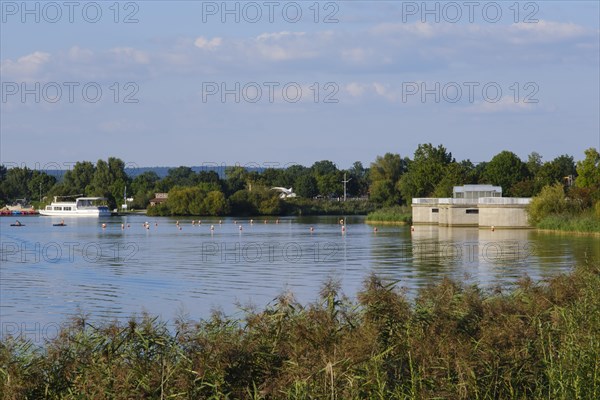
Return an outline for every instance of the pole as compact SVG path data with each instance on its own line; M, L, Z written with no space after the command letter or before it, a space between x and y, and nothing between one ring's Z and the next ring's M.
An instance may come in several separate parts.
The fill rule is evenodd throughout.
M348 179L346 179L346 173L344 173L344 180L342 181L344 185L344 202L346 201L347 195L347 183L352 180L352 178Z

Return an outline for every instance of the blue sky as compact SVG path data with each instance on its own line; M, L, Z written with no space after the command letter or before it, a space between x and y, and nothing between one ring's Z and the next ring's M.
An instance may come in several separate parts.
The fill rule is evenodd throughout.
M599 107L599 2L426 2L379 1L257 2L148 1L126 2L27 2L2 1L0 48L2 94L0 159L7 165L45 166L118 156L133 166L166 166L216 164L264 165L309 164L326 158L347 169L356 159L366 164L388 151L411 157L418 143L444 144L457 159L486 160L506 148L523 157L536 150L547 160L566 153L582 159L585 147L600 147Z

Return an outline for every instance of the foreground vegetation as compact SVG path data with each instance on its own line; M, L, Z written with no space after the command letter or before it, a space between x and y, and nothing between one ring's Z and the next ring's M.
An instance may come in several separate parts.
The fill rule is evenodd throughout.
M367 222L384 222L404 224L408 224L412 223L412 209L408 206L395 206L391 207L385 207L372 212L368 213L367 218Z
M0 397L4 399L126 399L135 398L210 399L233 398L262 399L300 399L317 398L340 399L422 399L429 398L466 399L598 399L600 393L600 266L596 263L578 267L571 274L558 276L538 284L524 277L510 293L498 289L491 293L448 280L420 291L413 303L391 284L370 276L354 302L343 297L334 283L324 284L319 300L307 306L300 305L289 295L283 295L262 311L245 310L243 319L233 319L216 312L208 319L198 323L177 320L171 332L164 324L147 316L122 324L112 322L97 327L82 317L40 348L21 339L3 338L0 344Z

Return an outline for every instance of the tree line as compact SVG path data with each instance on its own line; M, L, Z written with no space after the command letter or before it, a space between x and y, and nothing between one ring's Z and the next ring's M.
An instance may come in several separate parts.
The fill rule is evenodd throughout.
M165 177L161 178L152 170L133 176L127 175L124 161L114 157L94 163L87 161L78 162L59 180L44 172L21 167L9 168L0 165L0 200L4 205L20 198L37 199L45 197L47 203L54 196L79 195L107 197L111 209L121 205L126 186L128 197L133 197L132 208L146 209L157 192L169 194L168 201L152 209L153 213L164 215L224 215L231 214L278 215L289 211L277 192L269 189L274 186L291 187L298 196L304 199L339 198L344 194L343 180L347 181L346 192L349 197L368 199L370 203L380 206L409 204L414 197L451 197L454 185L485 183L502 186L504 196L529 197L539 194L544 187L561 184L584 202L589 203L599 200L600 184L600 155L595 148L586 149L583 160L575 162L573 156L565 154L544 162L538 153L532 152L525 161L512 152L502 151L486 162L474 163L469 160L457 161L444 145L419 144L412 158L395 153L378 156L366 169L359 160L348 169L340 169L330 160L317 161L311 166L293 165L285 169L267 168L260 172L237 166L226 168L223 179L213 170L194 172L190 167L182 166L170 169Z

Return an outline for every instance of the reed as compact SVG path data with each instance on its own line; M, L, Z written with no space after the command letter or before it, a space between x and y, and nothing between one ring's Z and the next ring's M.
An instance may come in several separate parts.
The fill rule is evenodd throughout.
M410 207L406 206L395 206L391 207L385 207L369 213L367 216L367 222L384 222L393 223L408 224L412 223L412 212Z

